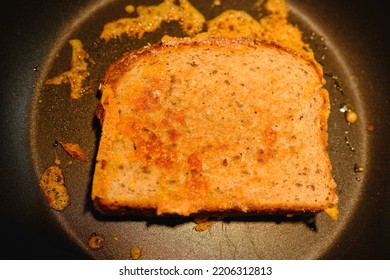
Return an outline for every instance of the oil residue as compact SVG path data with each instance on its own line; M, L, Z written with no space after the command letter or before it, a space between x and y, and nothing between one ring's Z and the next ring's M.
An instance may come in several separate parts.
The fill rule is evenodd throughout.
M354 146L352 146L352 145L349 138L349 130L347 130L345 131L345 135L344 139L346 144L353 153L355 150Z
M341 104L340 107L339 111L344 114L345 119L348 125L348 129L345 130L345 135L344 139L346 144L350 149L353 153L355 150L355 149L351 143L350 139L349 138L349 129L351 126L351 124L355 123L357 119L357 115L352 108L352 106L348 104ZM353 114L354 117L350 117L350 114ZM356 118L355 116L356 114Z

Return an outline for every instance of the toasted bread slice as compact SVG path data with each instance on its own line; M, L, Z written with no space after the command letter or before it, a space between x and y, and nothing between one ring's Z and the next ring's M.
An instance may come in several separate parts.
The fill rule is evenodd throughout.
M314 62L293 51L274 44L244 39L211 38L197 39L175 39L128 53L110 66L101 84L102 97L99 115L102 123L102 131L93 181L92 196L95 207L103 213L132 214L136 213L189 215L203 213L239 214L320 212L337 205L336 185L331 174L331 165L327 150L327 122L329 114L329 101L327 92L323 87L322 69Z

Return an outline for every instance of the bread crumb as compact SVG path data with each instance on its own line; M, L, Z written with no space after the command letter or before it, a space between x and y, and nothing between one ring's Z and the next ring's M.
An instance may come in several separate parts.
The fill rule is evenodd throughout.
M140 259L140 258L142 254L142 252L140 248L138 247L132 247L130 251L131 258L134 260L136 260Z
M212 227L215 222L216 221L211 220L210 217L206 216L198 216L194 218L194 222L197 224L194 227L195 231L199 232L207 230Z
M88 243L89 247L93 250L97 250L103 247L104 241L104 237L101 235L97 235L96 233L92 233L88 241Z
M214 222L212 221L207 221L200 223L195 226L194 227L195 231L200 232L207 230L213 226Z
M373 132L374 130L374 125L372 124L368 124L366 128L368 132Z
M69 155L74 158L78 158L82 161L86 161L87 159L86 155L84 151L78 144L74 143L69 143L59 142L60 144Z

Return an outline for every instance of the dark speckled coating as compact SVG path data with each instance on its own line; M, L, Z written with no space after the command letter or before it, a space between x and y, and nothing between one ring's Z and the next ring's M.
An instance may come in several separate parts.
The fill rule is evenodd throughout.
M142 248L142 259L390 259L390 213L389 172L390 154L387 144L390 139L390 104L388 37L386 27L390 24L383 8L368 5L367 1L354 1L353 5L339 1L323 1L295 0L287 1L291 10L290 21L298 25L304 33L305 40L310 43L318 59L324 66L331 103L331 113L329 121L329 149L340 202L340 219L337 223L324 214L289 218L278 216L245 217L219 220L206 231L198 232L193 229L195 225L191 219L181 218L103 217L94 210L90 198L91 180L99 133L99 124L94 116L98 101L98 94L87 95L79 100L70 100L68 86L44 86L44 81L69 68L71 49L67 40L74 38L81 39L86 49L97 63L91 70L90 82L96 89L107 67L125 52L159 40L163 34L182 35L177 24L166 24L158 31L139 40L127 38L106 43L98 38L103 24L125 15L124 6L137 1L88 0L84 1L44 1L20 0L0 9L2 41L1 45L0 76L1 135L0 142L0 212L2 220L1 239L4 246L0 252L1 259L129 259L131 246ZM62 167L71 198L71 205L62 213L56 212L48 207L39 188L39 176L54 160L54 149L63 162ZM212 8L209 2L192 0L193 4L209 19L228 8L243 9L257 17L258 11L252 9L254 1L223 0L221 7ZM71 165L64 151L52 146L54 141L78 142L85 150L89 159L86 163L74 160ZM339 109L342 104L349 104L359 115L359 121L349 127ZM101 250L88 249L88 238L93 233L104 235L106 242ZM366 173L354 173L354 165L365 166ZM374 124L374 131L369 133L365 130L368 124ZM143 0L143 5L157 2Z

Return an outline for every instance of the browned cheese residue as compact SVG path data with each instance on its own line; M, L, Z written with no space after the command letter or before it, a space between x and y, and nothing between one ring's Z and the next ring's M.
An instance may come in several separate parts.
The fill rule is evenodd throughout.
M40 185L41 189L45 196L47 201L52 209L59 211L63 211L69 204L69 196L68 191L64 183L64 177L61 169L58 165L53 165L46 169L43 173L40 180Z
M131 37L142 38L144 34L156 31L161 25L164 22L176 21L181 25L183 32L189 36L206 37L244 37L273 42L279 45L290 48L314 59L314 55L309 45L303 42L302 38L302 34L299 29L288 22L289 11L285 4L285 0L268 0L263 6L268 15L257 20L244 11L229 9L212 19L206 21L204 16L187 0L180 0L177 6L173 0L166 0L159 5L153 6L138 6L137 8L126 6L125 10L131 13L135 10L139 16L130 18L121 18L105 25L100 37L106 41L113 39L119 38L123 35L127 35ZM202 33L204 26L207 31ZM216 2L220 5L219 1Z
M77 39L73 39L68 42L72 48L72 53L71 66L70 70L63 72L57 76L46 81L45 85L59 85L65 83L69 83L71 88L71 93L70 95L72 99L77 99L81 98L84 94L88 94L93 92L91 88L87 86L84 86L84 82L90 75L88 68L89 63L95 63L86 51L85 51L81 41Z
M285 0L268 0L262 7L267 11L268 15L263 17L259 20L254 19L251 15L244 11L235 10L231 9L224 12L218 16L212 19L207 22L207 32L197 36L228 37L243 37L266 41L269 42L273 42L281 46L287 47L299 52L313 59L314 55L308 44L303 42L301 31L295 26L288 22L289 11L285 4Z
M138 17L130 18L122 18L106 24L100 36L103 39L107 41L111 39L120 38L121 35L126 34L132 37L142 38L145 33L150 33L155 31L160 27L163 22L170 22L175 21L179 23L184 33L190 36L192 36L201 31L205 22L204 16L196 9L192 5L188 0L179 0L179 5L176 5L174 0L164 0L164 2L155 6L138 6L136 10ZM126 11L133 12L133 9L127 6Z

